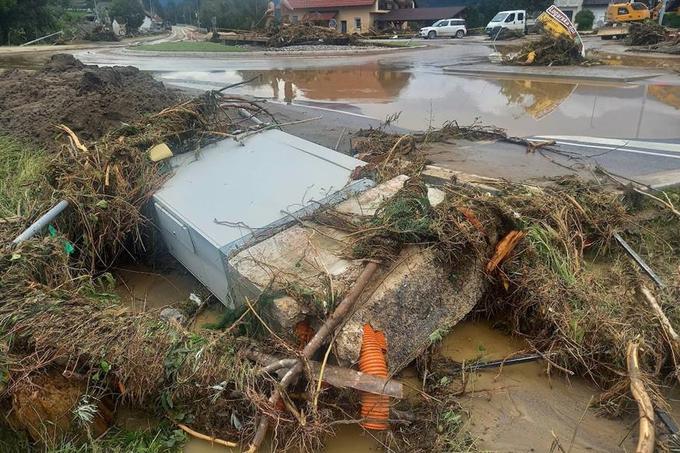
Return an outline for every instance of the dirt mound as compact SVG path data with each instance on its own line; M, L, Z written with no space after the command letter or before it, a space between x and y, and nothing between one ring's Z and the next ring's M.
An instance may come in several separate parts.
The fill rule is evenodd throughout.
M4 94L0 99L0 132L4 132L33 141L47 148L54 147L55 125L66 124L81 138L91 140L99 138L108 130L134 120L145 114L159 111L178 102L179 92L165 88L163 84L133 67L102 67L85 65L70 55L56 54L38 71L11 70L0 74L0 92Z

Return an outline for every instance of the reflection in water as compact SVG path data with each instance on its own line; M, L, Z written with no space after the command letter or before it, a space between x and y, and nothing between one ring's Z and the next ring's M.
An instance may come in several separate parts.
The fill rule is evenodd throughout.
M673 107L677 110L680 110L680 86L666 85L653 85L649 87L649 94L663 103L669 105Z
M680 105L680 85L606 84L581 80L577 83L565 80L557 81L453 76L427 67L402 68L377 62L362 65L337 67L263 70L228 70L213 72L166 72L157 74L164 81L182 86L203 89L219 88L262 74L262 80L231 89L233 93L269 98L290 103L304 103L363 114L380 120L401 111L398 125L409 129L420 130L452 120L466 125L478 121L506 129L511 134L520 136L541 135L582 135L599 137L669 139L680 138L677 111Z
M508 79L497 81L501 85L500 93L504 95L508 101L508 105L513 104L521 106L526 113L532 116L535 120L540 120L554 111L565 101L567 100L576 89L578 85L574 83L560 83L540 81Z
M269 85L272 89L272 97L290 103L297 98L328 101L357 100L364 102L386 102L398 96L407 85L412 75L411 73L387 69L378 63L371 63L356 67L327 69L273 70L264 72L258 71L236 71L243 80L247 80L261 73L261 78L252 84L259 87Z

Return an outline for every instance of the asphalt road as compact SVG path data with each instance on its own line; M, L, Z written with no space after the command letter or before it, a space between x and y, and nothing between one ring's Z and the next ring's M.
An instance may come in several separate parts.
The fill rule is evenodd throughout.
M326 146L349 152L349 136L359 128L376 127L389 114L402 113L397 125L406 130L420 130L454 119L465 125L478 121L503 127L512 135L531 137L555 137L561 153L550 156L528 154L520 147L498 143L468 143L448 144L437 150L434 160L458 170L513 179L530 179L576 171L589 176L593 165L600 165L619 175L661 186L680 182L680 75L659 69L608 67L582 67L545 70L501 67L497 75L488 61L490 47L477 37L460 40L437 40L425 49L406 49L383 54L349 54L322 57L306 55L257 54L169 55L158 52L146 53L118 47L74 50L74 54L88 64L132 65L151 72L165 83L187 89L214 89L262 73L261 80L232 91L269 101L267 107L286 121L317 118L311 122L289 127L291 132ZM175 31L169 40L182 39L183 32ZM446 73L452 69L464 69L466 75ZM544 75L549 73L553 80L545 80Z

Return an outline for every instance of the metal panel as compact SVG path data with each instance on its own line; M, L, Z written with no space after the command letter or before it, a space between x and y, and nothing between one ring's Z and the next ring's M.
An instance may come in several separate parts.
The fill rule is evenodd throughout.
M187 248L193 252L195 251L193 243L187 227L161 206L155 202L155 206L157 214L158 225L165 230L171 235L173 242L177 241L183 244Z
M243 146L230 139L219 142L202 149L197 155L183 155L174 160L175 174L155 196L170 212L219 248L287 216L287 212L293 212L344 187L352 170L366 163L277 130L271 130L256 135L246 140ZM227 224L218 224L215 220L226 221Z
M195 154L180 155L170 160L175 173L154 196L159 226L171 253L226 305L233 308L227 276L225 254L237 247L255 242L272 231L283 228L298 216L308 214L322 205L333 204L373 185L373 181L365 180L348 183L351 172L357 167L366 164L361 161L277 130L271 130L252 136L242 143L229 139L207 146ZM244 287L240 291L249 291Z

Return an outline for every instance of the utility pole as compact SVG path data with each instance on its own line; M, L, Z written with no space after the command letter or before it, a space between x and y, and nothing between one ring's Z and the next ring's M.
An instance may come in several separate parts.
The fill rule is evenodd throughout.
M660 25L663 23L663 19L665 14L667 3L668 0L660 0L662 4L662 6L660 10L659 9L659 14L658 21Z

